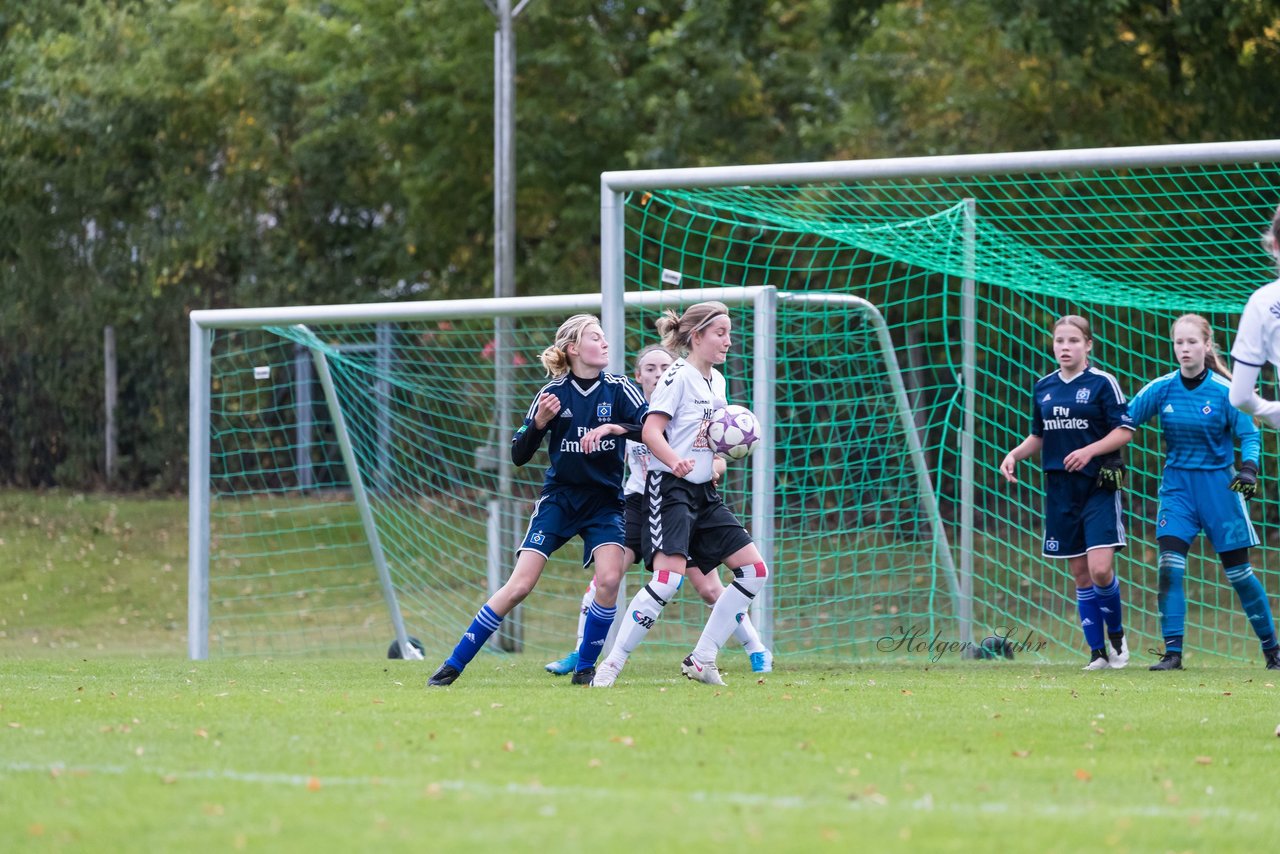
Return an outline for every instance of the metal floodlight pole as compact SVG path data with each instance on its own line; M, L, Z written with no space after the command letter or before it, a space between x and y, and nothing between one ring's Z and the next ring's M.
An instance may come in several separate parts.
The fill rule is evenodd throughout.
M515 43L514 20L529 0L524 0L513 9L511 0L486 0L486 4L497 19L494 41L494 295L498 300L515 298L515 167ZM512 358L515 352L512 320L504 315L495 319L494 351L496 404L491 446L502 448L513 402ZM514 481L511 460L500 452L497 456L498 483L495 507L499 516L498 535L502 543L510 543L515 531L513 499ZM498 642L503 649L517 652L521 646L521 628L517 614L503 623Z

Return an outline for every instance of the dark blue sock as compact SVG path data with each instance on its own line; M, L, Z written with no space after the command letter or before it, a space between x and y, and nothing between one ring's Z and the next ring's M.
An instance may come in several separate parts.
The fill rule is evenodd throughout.
M593 601L588 608L576 670L581 671L594 666L601 652L617 612L616 606L605 608Z
M1103 617L1098 605L1094 586L1077 588L1077 601L1080 624L1087 644L1090 650L1105 649Z
M1277 644L1275 626L1269 604L1263 586L1252 570L1250 564L1246 563L1239 566L1226 568L1226 575L1238 595L1245 614L1259 639L1264 650L1274 648Z
M492 634L498 630L503 618L498 616L487 604L482 607L445 662L460 672L469 664Z
M1166 642L1166 651L1181 651L1181 642L1185 629L1186 601L1183 581L1186 563L1186 556L1177 552L1161 552L1158 561L1158 595L1157 599L1161 632ZM1177 648L1170 647L1170 641L1176 637Z
M1123 632L1123 612L1118 575L1113 577L1113 581L1107 587L1094 585L1096 600L1107 630L1108 634L1117 634Z

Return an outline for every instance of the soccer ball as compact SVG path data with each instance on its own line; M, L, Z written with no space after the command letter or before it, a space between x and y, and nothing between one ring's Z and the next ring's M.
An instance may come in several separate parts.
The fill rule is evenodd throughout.
M708 437L714 453L735 460L745 458L754 450L759 441L761 427L758 421L752 412L744 407L736 405L728 405L723 408L715 410L712 414L708 430Z

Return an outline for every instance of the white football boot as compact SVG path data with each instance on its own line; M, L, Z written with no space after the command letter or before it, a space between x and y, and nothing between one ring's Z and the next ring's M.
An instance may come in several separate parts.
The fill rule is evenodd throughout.
M702 682L707 684L724 686L726 684L719 674L717 665L713 662L700 662L695 660L691 654L682 661L682 673L691 680Z
M611 659L606 659L597 669L591 683L591 688L606 688L613 687L622 668L622 664L616 662Z

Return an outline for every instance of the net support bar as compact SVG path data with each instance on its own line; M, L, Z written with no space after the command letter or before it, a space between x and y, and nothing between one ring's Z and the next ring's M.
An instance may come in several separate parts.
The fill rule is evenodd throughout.
M327 358L318 343L309 346L330 413L335 435L350 482L353 500L357 508L369 545L372 557L403 659L422 659L422 654L409 643L392 581L367 493L347 427L344 414L335 389ZM304 326L298 324L297 328L307 340L314 340L314 335Z
M857 306L867 313L876 331L897 406L898 416L906 437L910 457L915 471L925 515L930 521L935 551L957 609L957 618L962 617L958 609L962 598L957 572L916 425L891 336L883 316L875 305L859 297L839 294L788 294L782 296L787 302L800 303L841 304ZM960 623L961 639L970 639L972 635L971 624Z

